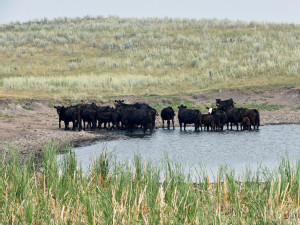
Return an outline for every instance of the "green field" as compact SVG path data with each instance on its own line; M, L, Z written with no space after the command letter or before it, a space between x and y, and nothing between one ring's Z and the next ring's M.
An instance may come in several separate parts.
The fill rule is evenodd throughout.
M74 153L68 145L64 149L68 154L58 163L55 158L59 148L54 145L49 145L43 149L44 156L38 163L32 158L21 164L17 154L2 158L0 164L0 221L4 224L299 224L300 174L300 160L293 164L284 156L277 168L271 171L262 166L256 172L246 168L244 173L239 175L225 166L220 166L217 174L212 177L208 176L205 167L201 166L197 169L198 174L196 184L191 178L191 174L185 174L180 165L171 163L167 156L161 160L161 165L154 166L151 162L146 162L139 156L135 156L134 162L115 163L113 155L103 152L99 158L95 159L93 166L88 173L84 173L78 168Z
M13 23L0 26L0 92L2 97L12 98L61 99L68 99L73 101L91 99L100 99L110 96L130 95L145 96L155 94L161 95L195 93L200 93L208 90L224 88L296 87L300 87L300 25L235 21L211 19L149 18L140 19L134 18L121 18L112 16L105 18L101 16L95 17L87 17L81 18L59 18L52 20L43 19L21 23Z

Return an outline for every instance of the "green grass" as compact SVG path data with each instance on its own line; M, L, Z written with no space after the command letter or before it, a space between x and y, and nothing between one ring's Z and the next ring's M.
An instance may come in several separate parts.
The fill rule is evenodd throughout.
M47 98L53 100L67 99L71 101L90 99L102 99L108 96L120 96L124 95L147 96L155 95L164 96L199 93L205 91L232 88L248 88L260 90L269 87L277 88L286 87L296 87L300 85L299 54L299 40L300 25L234 21L210 19L150 18L126 18L97 16L80 18L59 18L51 20L34 21L22 23L11 23L0 27L0 93L7 98L18 96L34 98Z
M285 107L284 105L279 105L269 104L266 102L265 102L261 104L257 104L253 103L251 104L237 105L234 107L240 107L251 108L259 110L263 110L272 111L278 110Z
M237 180L234 171L229 169L225 166L221 166L215 177L208 177L205 167L199 166L197 183L193 182L189 174L184 174L181 166L170 161L167 155L160 166L142 160L140 156L135 156L132 166L129 162L115 163L113 155L104 151L94 162L89 172L84 174L81 168L77 167L76 158L69 145L64 148L67 153L61 161L56 162L56 155L59 149L54 145L50 145L43 149L44 156L38 165L32 157L21 165L18 154L12 154L1 159L0 168L0 219L2 224L69 224L73 223L92 224L221 224L299 224L300 160L296 161L296 165L291 164L287 157L283 157L278 167L273 172L261 167L257 172L247 169Z
M296 106L298 107L294 107L293 110L298 111L296 110L300 110L300 106Z

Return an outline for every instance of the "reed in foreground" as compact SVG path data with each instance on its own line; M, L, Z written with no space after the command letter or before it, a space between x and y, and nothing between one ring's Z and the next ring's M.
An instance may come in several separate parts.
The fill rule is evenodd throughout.
M17 154L1 159L0 170L0 220L5 224L72 224L76 223L91 224L216 224L224 223L229 224L257 224L272 223L299 224L300 160L296 161L296 165L292 165L287 158L283 158L277 169L273 171L262 169L254 173L249 169L237 179L233 171L221 166L213 180L201 167L198 173L198 179L195 184L191 174L185 175L179 165L175 165L166 159L162 166L156 166L149 162L145 162L137 155L132 166L128 163L121 164L114 161L110 154L103 152L101 156L95 160L89 172L85 173L77 165L76 158L70 146L65 147L68 153L59 163L56 156L58 148L53 145L45 148L43 157L39 166L31 159L21 165Z

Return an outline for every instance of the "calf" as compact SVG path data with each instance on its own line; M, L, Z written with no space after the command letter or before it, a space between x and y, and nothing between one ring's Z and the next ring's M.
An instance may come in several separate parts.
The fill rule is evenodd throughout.
M174 123L174 119L175 113L172 107L170 105L169 107L162 109L161 114L161 116L163 124L162 128L163 127L164 129L164 121L167 120L168 129L170 129L170 120L172 121L173 129L175 129Z
M182 122L184 125L184 130L186 130L186 124L192 124L192 122L195 126L195 130L198 130L200 126L202 131L202 115L200 111L198 110L187 109L187 107L183 105L182 105L178 107L179 111L178 112L178 118L180 126L180 130L182 130Z
M251 129L251 126L252 125L254 129L258 129L260 124L260 121L259 114L258 110L254 109L243 109L242 112L242 116L244 117L248 117L250 121L251 124L250 126Z
M204 127L205 130L205 127L208 132L210 130L208 129L215 130L215 119L213 115L209 114L202 114L202 123Z
M241 129L246 130L252 129L251 128L251 123L249 118L247 117L243 117L242 120L241 125Z

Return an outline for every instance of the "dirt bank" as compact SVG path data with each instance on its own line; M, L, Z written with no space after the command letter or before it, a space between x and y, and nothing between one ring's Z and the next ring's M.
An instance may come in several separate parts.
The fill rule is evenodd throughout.
M76 146L86 144L84 143L99 140L106 140L112 137L107 135L105 130L97 131L93 132L89 131L67 131L58 128L58 117L56 112L53 108L48 106L48 102L40 101L32 101L28 104L15 104L8 100L0 102L0 119L2 126L0 130L0 157L6 152L9 152L11 148L19 148L24 156L32 152L39 153L43 145L53 141L60 143L69 142ZM280 109L271 110L267 107L260 110L261 120L262 125L270 124L293 123L300 123L300 90L292 89L280 89L282 90L259 92L240 90L220 90L203 94L199 94L170 98L155 98L139 99L132 97L119 97L129 102L133 102L137 101L149 103L150 105L160 100L166 104L173 102L188 101L198 105L214 104L216 98L226 99L233 98L236 103L240 105L248 105L252 104L261 105L263 104L270 105ZM159 127L162 125L160 117L157 118L156 126ZM178 127L177 117L175 122ZM102 103L109 104L109 101Z

